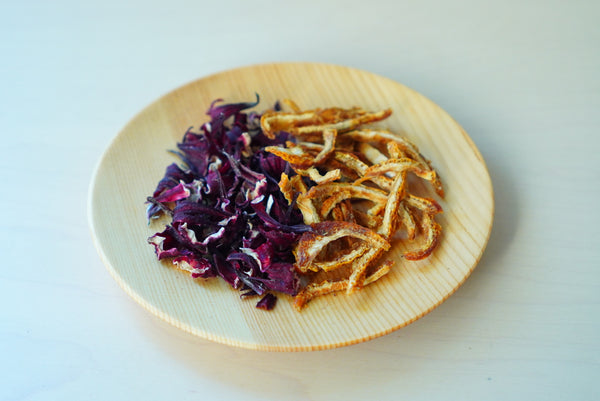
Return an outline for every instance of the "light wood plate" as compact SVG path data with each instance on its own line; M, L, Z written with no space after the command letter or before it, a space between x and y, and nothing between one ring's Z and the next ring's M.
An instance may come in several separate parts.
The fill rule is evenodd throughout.
M91 184L89 203L89 220L97 249L111 274L130 296L155 315L186 331L217 342L254 349L277 351L299 351L325 349L358 343L389 333L408 324L425 315L445 300L465 281L480 259L490 234L494 207L491 181L482 157L466 133L446 112L418 93L394 81L364 71L332 65L305 63L283 63L252 66L219 73L188 84L164 96L139 113L117 136L101 158ZM313 300L302 312L294 311L291 297L281 296L275 309L269 313L255 308L256 299L240 300L239 295L220 279L194 280L165 263L157 262L153 249L146 241L147 237L162 229L161 225L146 225L144 202L164 173L165 167L178 159L166 151L173 148L190 126L197 127L207 120L205 112L214 99L221 98L228 102L251 101L260 93L259 111L268 108L278 99L291 98L304 108L336 106L346 107L357 106L372 110L392 107L393 116L380 124L413 140L424 155L432 160L444 183L447 196L441 203L445 212L437 218L445 231L440 245L433 255L424 261L406 262L401 257L403 245L395 244L390 254L397 262L391 273L353 296L341 294L329 295Z

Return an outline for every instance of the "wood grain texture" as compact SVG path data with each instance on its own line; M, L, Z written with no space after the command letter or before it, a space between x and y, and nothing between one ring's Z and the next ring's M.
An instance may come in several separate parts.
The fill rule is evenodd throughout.
M300 351L324 349L354 344L380 336L402 327L425 315L451 295L467 278L481 257L491 231L494 207L492 185L483 159L466 133L446 112L418 93L396 82L367 72L333 65L302 63L288 63L251 66L216 74L191 83L168 94L141 111L116 137L99 162L90 190L89 217L92 232L98 251L111 274L130 296L155 315L184 330L217 342L254 349L276 351ZM387 276L354 295L334 294L315 299L301 312L294 311L291 297L281 295L275 311L265 312L254 308L256 299L241 301L238 293L220 280L194 280L165 263L158 262L145 239L163 227L157 224L146 225L144 202L164 173L165 166L177 160L166 150L173 149L190 126L199 127L207 118L205 112L213 99L222 98L227 102L252 101L258 92L262 100L257 110L269 107L278 99L291 98L304 108L336 106L346 107L359 106L368 109L392 108L394 114L380 125L410 138L433 163L445 184L446 198L440 202L445 211L437 218L444 231L440 246L430 258L417 262L404 261L400 256L404 248L401 243L394 244L389 254L398 263Z

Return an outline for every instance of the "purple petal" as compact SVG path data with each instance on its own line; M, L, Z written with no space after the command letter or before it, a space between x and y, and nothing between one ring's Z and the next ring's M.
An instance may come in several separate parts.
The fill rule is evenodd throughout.
M172 188L168 189L164 191L158 196L154 198L157 202L163 203L170 202L175 202L175 201L188 198L192 194L188 186L181 181L179 184Z
M260 95L256 94L256 102L251 102L226 104L219 106L215 105L223 99L218 99L213 102L210 107L207 113L213 120L218 119L225 120L231 116L240 112L246 109L254 107L259 104L259 96Z
M256 308L257 308L269 311L273 309L274 309L275 305L276 305L277 299L275 296L270 293L268 293L256 304Z

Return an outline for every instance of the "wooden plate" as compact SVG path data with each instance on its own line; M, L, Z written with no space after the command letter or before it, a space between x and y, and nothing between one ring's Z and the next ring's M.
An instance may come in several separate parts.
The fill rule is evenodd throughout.
M143 110L118 135L103 155L91 184L89 204L89 216L92 232L98 251L111 274L130 296L155 315L186 331L217 342L254 349L284 351L316 350L349 345L375 338L402 327L425 315L451 295L467 278L481 257L491 230L494 206L491 181L482 157L466 133L448 114L423 96L394 81L364 71L332 65L304 63L289 63L252 66L219 73L193 82L166 95ZM400 257L403 245L394 245L390 255L398 261L392 273L355 295L329 295L313 300L303 312L294 311L291 297L281 296L275 310L268 312L255 309L256 299L240 301L239 294L221 280L196 280L156 260L153 249L146 241L147 237L162 229L161 225L148 226L145 217L145 198L152 192L168 164L178 160L166 150L173 149L190 126L197 127L207 119L205 112L214 99L221 98L228 102L252 101L256 92L261 95L260 111L269 107L278 99L292 98L303 108L338 106L346 107L357 106L373 110L391 107L394 115L381 124L412 139L441 175L447 195L441 203L445 212L437 218L445 231L440 246L430 258L417 262L407 262Z

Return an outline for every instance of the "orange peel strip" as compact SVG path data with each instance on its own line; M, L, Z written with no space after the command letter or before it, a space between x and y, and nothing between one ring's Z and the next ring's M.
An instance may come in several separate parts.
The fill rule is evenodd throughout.
M389 158L384 155L381 151L375 147L367 143L362 142L357 145L357 150L362 153L366 159L374 165L387 161Z
M312 262L316 267L326 272L334 270L340 267L352 262L356 259L361 256L367 251L370 246L368 243L363 243L341 256L339 256L336 260L321 262Z
M304 224L309 225L316 223L320 223L321 219L315 206L312 200L306 197L307 196L301 193L297 197L296 204L301 213L303 217Z
M358 174L362 176L367 171L368 165L360 160L355 154L349 152L339 151L335 151L333 155L333 159L343 164Z
M433 215L444 212L439 203L433 199L420 197L410 194L408 194L405 199L406 205L420 210L424 213Z
M292 135L296 135L300 136L317 132L322 132L327 129L333 129L338 132L342 132L352 130L362 125L379 121L391 116L391 108L377 112L369 113L352 118L346 119L342 121L327 124L303 126L291 129L289 131Z
M295 113L300 113L302 112L300 108L293 100L285 98L282 102Z
M293 200L294 196L294 190L292 182L289 178L289 177L286 173L282 173L281 176L280 180L278 184L280 190L288 202L288 204L291 204Z
M424 259L430 255L437 246L442 232L441 226L436 222L433 215L425 214L422 219L421 223L422 229L426 234L425 242L422 247L413 251L407 252L404 255L404 259L414 261Z
M264 150L277 156L281 158L291 164L298 166L302 168L307 168L313 166L313 156L309 153L304 150L300 147L296 146L289 147L271 146L266 146Z
M391 141L387 143L386 147L390 158L398 159L401 158L406 158L410 156L405 152L403 148L399 143L394 141Z
M341 122L345 120L351 120L363 117L368 113L357 107L346 109L335 107L324 109L317 109L300 112L298 106L293 102L289 100L285 103L292 106L293 112L285 112L270 110L265 112L261 117L261 127L266 136L273 139L276 132L283 130L290 131L296 127L309 126L322 126L328 124L333 124Z
M347 199L363 199L375 203L367 212L372 215L377 215L384 209L388 198L388 194L380 189L369 187L362 185L357 185L349 183L334 182L313 186L307 194L308 198L322 198L330 194L333 194L323 202L320 212L323 217L326 217L337 203Z
M349 285L349 280L342 280L333 282L327 281L320 283L313 283L304 288L294 299L294 305L297 310L303 309L309 301L316 297L335 292L347 290ZM390 271L393 266L394 262L390 260L387 260L376 270L371 274L365 278L364 283L365 286L374 282L386 275Z
M280 189L287 201L291 204L294 194L298 193L296 200L296 205L303 216L304 223L308 225L320 222L321 220L317 210L312 200L306 197L307 189L300 175L296 175L290 178L284 173L283 173L278 184Z
M315 124L319 122L318 115L313 111L307 111L299 113L293 112L281 112L270 110L263 113L260 120L262 132L270 139L274 139L276 132L287 129L295 125L306 124Z
M420 162L407 158L402 158L400 159L390 159L375 165L369 167L364 176L355 182L355 184L359 184L373 177L382 175L390 172L394 174L399 174L406 171L410 171L419 177L428 181L433 181L437 176L435 171L424 168Z
M415 221L411 212L406 205L404 199L399 210L402 224L405 228L407 233L407 238L410 240L414 240L416 236L416 225Z
M357 223L362 225L371 229L372 229L381 225L382 217L377 215L366 213L362 211L356 209L352 211Z
M344 221L355 222L354 211L352 206L349 200L345 200L345 201L338 203L335 208L331 211L334 221Z
M423 156L416 145L406 138L397 135L387 130L360 129L344 133L343 137L352 139L359 142L373 142L382 144L386 144L390 141L397 143L399 148L406 153L408 157L420 163L429 170L434 170L430 161ZM437 194L442 198L444 198L444 190L440 179L436 174L431 181L433 187Z
M377 231L377 233L388 239L392 236L396 228L396 223L399 218L399 211L400 203L405 194L406 172L400 172L394 180L390 193L386 203L385 210L382 222Z
M316 269L312 262L327 245L337 239L345 237L353 237L367 242L375 248L389 249L390 245L388 241L371 230L355 223L345 222L324 221L310 225L314 231L303 233L295 249L296 263L295 265L298 270L304 272Z
M351 274L348 280L347 294L351 294L360 289L364 286L366 272L370 264L375 260L382 254L385 249L380 247L373 246L369 250L353 263L353 269Z
M321 175L319 171L314 167L310 167L307 169L297 168L293 165L292 167L296 173L302 176L307 176L313 181L318 184L323 184L331 182L336 181L342 178L342 174L340 169L329 170L325 175Z
M329 155L333 153L335 148L335 143L337 135L337 131L333 129L325 129L323 132L323 148L315 158L312 163L317 164L321 162L326 159Z
M387 199L387 193L379 189L350 183L333 182L335 183L328 183L312 187L306 195L310 198L320 198L329 195L338 191L349 191L353 198L358 198L370 200L376 203L385 203Z
M347 190L341 190L336 192L332 195L323 201L321 205L320 213L323 218L327 218L328 214L333 211L337 204L345 200L352 198L352 193Z

